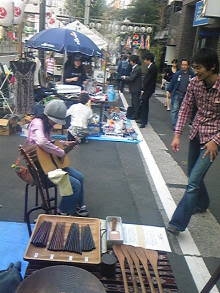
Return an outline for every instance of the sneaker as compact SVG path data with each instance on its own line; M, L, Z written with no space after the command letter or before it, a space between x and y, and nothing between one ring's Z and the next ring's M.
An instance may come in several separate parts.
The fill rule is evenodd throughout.
M193 212L192 214L203 213L207 212L207 209L198 207L196 207Z
M178 228L171 224L168 224L167 228L167 232L168 231L173 234L177 236L177 234L178 236L181 231L177 229Z
M77 213L75 214L81 217L88 217L89 213L87 209L86 205L81 206L83 207L77 208L77 209L75 213Z
M69 216L69 213L63 212L62 211L58 209L57 211L57 215L68 216Z

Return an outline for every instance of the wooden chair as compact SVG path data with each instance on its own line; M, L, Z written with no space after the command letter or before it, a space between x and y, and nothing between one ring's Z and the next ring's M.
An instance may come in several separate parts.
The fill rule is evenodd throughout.
M24 159L29 170L33 178L34 184L32 185L26 183L25 190L24 213L24 220L27 224L29 235L32 233L30 221L30 217L31 213L37 210L42 210L46 213L49 214L53 212L55 215L57 212L57 188L55 184L50 184L46 176L42 170L38 162L37 157L35 145L31 146L19 146L19 151L21 155ZM35 190L35 201L34 205L30 209L28 203L30 195L29 191L32 186ZM54 194L51 198L49 190L50 188L54 188ZM40 199L39 197L40 194Z

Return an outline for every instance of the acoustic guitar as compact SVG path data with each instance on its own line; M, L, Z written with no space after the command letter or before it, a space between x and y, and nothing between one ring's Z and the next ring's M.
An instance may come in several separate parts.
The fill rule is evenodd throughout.
M42 169L45 174L49 174L47 173L56 169L62 169L70 166L70 161L67 155L64 156L64 158L61 158L51 154L45 151L41 148L37 146L36 149L36 150L38 161ZM65 148L59 141L55 141L54 144L62 149L68 149L68 147ZM78 142L79 141L76 141L76 145Z

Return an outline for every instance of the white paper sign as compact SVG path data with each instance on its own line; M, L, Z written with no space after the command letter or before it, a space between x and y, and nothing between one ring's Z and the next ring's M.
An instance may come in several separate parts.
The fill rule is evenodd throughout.
M138 225L128 224L123 224L123 228L124 244L143 247L146 249L158 250L162 251L171 252L171 250L166 233L165 228L161 227L151 226Z

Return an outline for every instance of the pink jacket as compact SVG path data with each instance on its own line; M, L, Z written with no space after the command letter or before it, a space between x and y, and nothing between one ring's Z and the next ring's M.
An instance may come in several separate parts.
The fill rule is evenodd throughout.
M29 129L27 141L28 144L36 144L45 151L49 153L53 154L59 157L63 157L65 154L64 150L54 145L50 140L50 136L45 134L44 131L43 121L39 118L34 118L31 122L29 126Z

